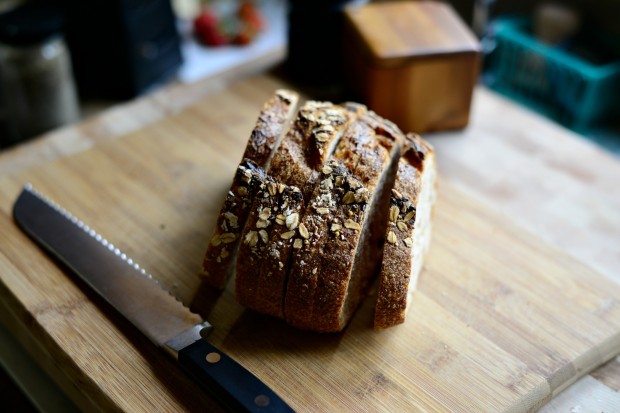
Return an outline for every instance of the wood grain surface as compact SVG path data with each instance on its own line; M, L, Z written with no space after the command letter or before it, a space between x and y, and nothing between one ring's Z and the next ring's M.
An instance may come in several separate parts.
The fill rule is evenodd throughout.
M482 89L477 91L472 126L464 132L431 137L438 154L440 181L430 253L406 324L380 332L371 330L372 298L366 301L343 334L321 335L298 331L281 322L243 309L233 299L230 288L218 297L199 296L204 313L216 327L210 338L302 411L509 411L533 411L585 374L620 352L620 317L617 243L620 227L616 214L619 197L609 190L620 169L617 161L552 125ZM71 133L119 123L104 117L0 156L0 166L6 168L0 179L0 296L2 320L81 408L87 411L154 411L203 410L212 402L162 354L95 297L80 288L17 229L11 219L11 207L22 185L27 181L84 220L125 251L185 302L191 303L199 287L197 272L213 221L260 106L280 82L261 75L226 87L187 106L158 95L139 102L142 112L129 105L115 114L131 125L141 113L149 120L125 135L73 135L78 143L71 146ZM572 386L543 408L550 411L586 403L588 389L594 384L603 400L600 411L617 402L617 358ZM511 130L499 117L508 111L515 123Z

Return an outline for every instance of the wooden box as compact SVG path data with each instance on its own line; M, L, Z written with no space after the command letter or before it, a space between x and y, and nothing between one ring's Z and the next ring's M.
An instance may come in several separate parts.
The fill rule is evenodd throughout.
M345 9L344 47L345 69L348 85L356 98L362 101L379 114L397 123L404 131L425 132L466 127L468 122L472 93L479 71L480 49L478 40L449 5L437 2L401 2L374 3Z

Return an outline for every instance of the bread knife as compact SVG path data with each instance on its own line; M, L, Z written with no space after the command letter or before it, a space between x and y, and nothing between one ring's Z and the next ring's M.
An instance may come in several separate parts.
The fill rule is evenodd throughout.
M294 412L291 408L272 390L251 373L205 339L212 326L192 312L168 292L163 289L151 275L114 245L77 218L27 184L14 204L13 215L19 227L44 249L61 261L155 344L179 362L183 370L224 406L231 411L256 412Z

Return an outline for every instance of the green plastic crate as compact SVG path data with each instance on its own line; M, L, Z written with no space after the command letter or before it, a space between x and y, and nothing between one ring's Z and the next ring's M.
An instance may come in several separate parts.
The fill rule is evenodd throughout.
M495 21L483 43L492 46L485 65L484 83L493 89L538 111L578 131L586 130L591 126L609 119L620 112L620 60L600 65L596 65L574 55L563 49L546 45L540 42L530 34L530 24L528 19L518 18L503 18Z

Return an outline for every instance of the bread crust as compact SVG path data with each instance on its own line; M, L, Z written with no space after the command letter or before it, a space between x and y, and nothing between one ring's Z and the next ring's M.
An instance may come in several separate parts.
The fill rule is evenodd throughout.
M373 274L364 258L365 254L374 253L377 249L368 233L372 226L374 211L380 196L377 186L390 185L395 173L390 170L399 152L403 137L397 129L392 133L385 132L393 126L386 126L373 112L367 112L347 132L334 154L313 194L303 221L310 235L308 242L303 248L294 253L285 300L285 314L288 323L300 328L324 332L340 331L346 324L363 297L366 288Z
M201 274L205 282L214 287L221 289L225 287L227 281L234 273L236 258L238 252L240 239L254 196L259 190L265 179L264 171L251 161L246 159L237 168L233 182L218 216L217 225L211 238L203 260L203 270Z
M264 170L268 169L275 150L279 145L294 118L299 99L299 95L293 91L282 89L277 89L271 99L266 102L259 115L257 121L246 146L242 159L249 159Z
M295 121L280 145L275 152L270 167L267 171L270 176L282 183L300 188L306 201L313 190L321 166L329 157L340 140L344 131L352 118L352 113L345 108L337 106L329 102L308 101L301 108Z
M301 108L296 120L276 151L268 174L270 179L285 185L284 196L270 206L272 214L273 230L268 232L269 241L264 245L263 251L255 256L252 263L242 264L246 259L240 253L237 269L236 296L240 303L257 311L284 318L284 298L289 272L292 252L301 248L306 240L304 231L299 228L299 223L305 212L304 199L309 199L315 187L319 172L325 160L329 158L348 127L366 108L362 105L353 105L349 107L338 106L328 102L309 101ZM257 211L262 205L256 205L252 209ZM295 192L290 196L285 196L291 191ZM297 199L300 193L303 199Z
M281 116L297 97L279 92L263 108L244 154L245 158L239 166L221 211L203 263L205 281L221 289L236 269L235 293L238 301L249 308L284 319L295 327L321 332L336 332L344 328L364 297L372 278L379 272L380 277L374 324L378 330L403 322L430 235L430 213L435 194L435 166L433 148L415 134L404 135L394 124L367 110L365 106L353 103L335 105L328 102L306 102L292 123Z
M244 228L249 212L254 186L249 187L245 181L245 171L250 170L263 169L270 164L275 149L288 129L294 116L299 98L297 93L279 88L274 94L263 106L246 147L242 160L223 205L218 215L216 225L205 252L202 265L201 275L204 282L217 289L223 289L234 273L241 232ZM228 242L222 246L221 238L223 234ZM264 178L264 172L260 170L259 175ZM234 215L233 223L229 218Z
M415 134L408 134L405 152L399 163L397 177L390 198L390 207L389 220L386 230L386 236L375 309L374 325L375 329L382 329L404 323L412 292L415 288L425 252L430 241L430 210L434 202L435 182L435 165L432 147Z
M278 317L283 317L283 296L288 270L288 254L297 241L296 233L303 204L303 197L299 188L276 182L271 177L267 177L266 183L254 198L249 219L245 229L237 261L236 290L236 297L239 302L249 308Z

